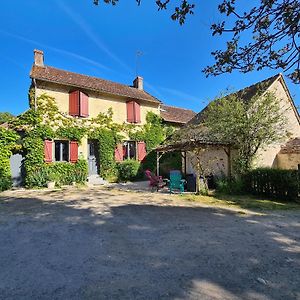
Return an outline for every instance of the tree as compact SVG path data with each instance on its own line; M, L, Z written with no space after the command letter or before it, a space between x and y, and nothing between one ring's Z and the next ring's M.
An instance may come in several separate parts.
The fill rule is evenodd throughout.
M7 122L14 118L14 117L11 113L7 112L0 112L0 124L6 123Z
M271 91L264 94L258 93L249 100L244 100L242 94L235 93L214 101L209 105L205 114L204 125L208 128L210 135L216 137L219 141L229 143L237 150L237 154L233 161L236 174L240 175L247 172L251 167L258 150L280 140L289 134L285 129L286 120L285 113L287 109L280 105L280 101Z
M174 12L171 16L172 20L174 20L178 21L180 25L184 24L187 15L195 13L193 11L195 4L190 4L189 1L185 0L180 0L178 5L175 8ZM158 10L165 10L169 4L170 0L160 1L162 0L156 0L155 2L158 8ZM104 3L109 4L115 5L117 4L119 0L103 0ZM94 5L99 5L99 4L102 0L93 0ZM141 4L142 0L135 0L139 6Z
M245 73L255 70L260 70L267 67L275 70L280 69L288 73L288 75L293 82L299 84L300 78L300 0L257 0L260 5L254 6L246 11L236 7L236 0L224 0L218 7L219 12L226 16L227 22L223 21L219 23L212 24L211 28L213 36L227 33L231 33L232 37L227 41L225 50L217 50L211 53L215 59L215 64L206 67L203 71L207 76L214 75L214 76L226 73L230 73L235 70ZM172 19L178 21L180 25L183 25L187 16L194 13L195 6L194 1L180 0L172 1L176 4L175 11L171 16ZM172 2L170 0L160 1L155 1L159 11L167 8ZM118 0L103 0L103 2L114 5L117 4ZM94 4L98 5L102 0L93 0ZM249 42L242 42L242 37L245 41L245 36ZM233 24L233 26L226 27L227 23ZM140 5L142 1L136 0L137 4Z
M229 21L235 25L226 29L226 22L224 21L212 25L213 35L221 35L225 33L232 33L233 35L231 40L227 42L227 46L225 50L219 50L212 52L216 62L213 66L208 66L204 70L207 76L212 75L218 75L224 73L230 73L234 70L238 70L245 73L255 70L260 70L266 67L277 70L280 69L290 73L288 75L293 82L299 84L300 82L300 0L260 0L260 5L255 6L247 11L239 11L236 5L236 0L224 0L218 7L220 13L226 15ZM249 42L241 42L241 37L247 37L248 33L252 35L252 40Z

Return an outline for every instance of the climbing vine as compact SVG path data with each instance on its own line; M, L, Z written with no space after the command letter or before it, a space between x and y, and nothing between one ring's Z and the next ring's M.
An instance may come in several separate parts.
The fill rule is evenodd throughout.
M14 131L0 127L0 191L2 191L10 188L12 184L10 165L10 156L12 155L12 151L17 148L17 142L19 138L19 137Z
M100 175L106 178L117 175L117 170L114 155L114 151L117 144L126 137L136 141L145 141L147 148L147 157L144 164L152 169L155 164L155 156L154 148L164 140L170 131L170 128L165 126L159 116L153 113L149 112L146 118L146 124L142 126L138 126L129 124L118 124L113 121L113 112L111 108L105 113L99 113L96 117L87 119L83 118L75 118L60 112L58 107L54 98L46 94L43 94L35 99L33 88L29 93L29 99L30 109L18 117L12 120L9 125L12 130L8 131L11 134L18 130L24 133L22 141L22 150L24 157L25 184L27 187L44 186L51 178L56 177L56 181L60 184L69 184L75 181L76 182L84 183L87 177L87 161L81 158L74 164L64 162L44 163L44 140L59 138L81 142L84 137L98 141L98 155L100 167ZM9 166L9 158L11 154L11 150L9 146L6 151L1 151L0 164L0 177L4 175L7 180L2 180L5 184L6 188L11 185ZM0 141L0 150L4 149L1 143L1 140L8 140L1 131Z

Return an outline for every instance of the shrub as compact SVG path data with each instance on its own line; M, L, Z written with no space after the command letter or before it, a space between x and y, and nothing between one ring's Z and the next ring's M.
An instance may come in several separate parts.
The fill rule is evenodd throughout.
M127 181L134 180L136 177L137 176L140 165L140 162L139 162L135 160L126 160L117 164L118 176L118 180L121 181Z
M216 181L216 188L217 192L223 193L226 194L240 194L244 192L245 192L245 185L243 180L239 178L231 178L221 177L223 178L218 178Z
M247 188L248 192L258 195L263 195L269 197L285 200L290 200L299 199L300 185L299 174L297 170L286 170L266 168L258 168L247 173L243 178Z
M85 183L88 175L88 170L87 161L83 159L79 159L77 163L73 164L68 162L59 162L48 164L44 164L38 167L27 174L26 181L26 186L30 188L35 187L45 187L49 181L55 181L58 186L65 185L70 185L74 182L78 183L83 184Z

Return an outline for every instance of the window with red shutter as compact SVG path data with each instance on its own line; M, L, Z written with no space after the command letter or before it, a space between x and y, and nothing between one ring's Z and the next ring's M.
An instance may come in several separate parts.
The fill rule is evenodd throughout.
M53 142L50 140L45 140L44 143L44 158L45 162L52 162L52 151L53 153L52 148Z
M79 116L79 112L80 102L79 104L80 92L78 91L72 91L74 92L70 92L69 97L69 114L72 116Z
M80 92L80 116L83 117L88 117L89 115L89 106L88 108L89 100L88 102L89 98L88 95L84 94L86 93Z
M115 149L115 161L118 162L123 161L123 146L122 144L118 144Z
M129 101L126 103L127 111L127 122L132 123L134 123L134 101Z
M141 141L137 143L137 144L138 160L140 161L144 161L145 158L147 153L146 152L146 146L145 142Z
M78 142L76 141L70 141L70 162L72 163L76 163L78 160Z
M134 123L141 123L140 110L140 104L136 102L134 102Z

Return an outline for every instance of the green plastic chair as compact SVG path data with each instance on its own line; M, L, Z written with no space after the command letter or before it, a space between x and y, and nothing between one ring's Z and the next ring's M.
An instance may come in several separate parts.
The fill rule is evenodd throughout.
M186 181L185 179L182 179L182 175L180 171L178 170L172 170L174 171L170 171L169 191L171 193L172 193L174 189L179 189L181 194L184 192L184 185Z

